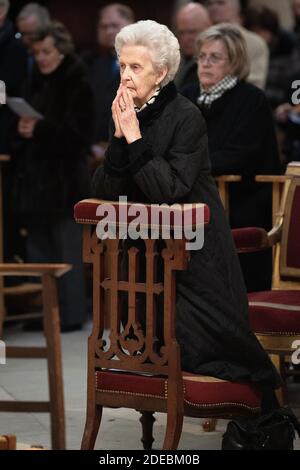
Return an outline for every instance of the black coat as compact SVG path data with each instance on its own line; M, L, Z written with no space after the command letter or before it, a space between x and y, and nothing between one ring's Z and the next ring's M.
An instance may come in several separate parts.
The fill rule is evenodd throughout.
M229 197L231 227L259 226L267 229L271 228L271 187L267 185L254 184L254 176L260 174L280 174L279 156L273 120L264 92L253 85L245 82L239 82L235 87L224 94L212 104L211 108L202 110L207 126L209 150L213 175L232 174L241 174L243 179L241 183L230 184ZM185 89L184 94L195 104L200 93L198 84Z
M210 173L205 123L198 109L185 98L178 94L172 82L163 89L153 104L137 114L143 138L130 145L123 139L112 138L108 149L104 166L97 169L93 181L93 196L116 200L121 195L127 195L128 200L151 203L200 202L208 204L211 212L211 220L205 231L205 241L203 250L192 251L188 270L177 276L177 298L176 335L181 346L182 366L185 370L231 380L250 380L262 384L276 386L278 378L268 357L249 328L248 322L247 299L240 269L226 217L215 185Z
M91 140L91 135L93 123L93 101L91 89L87 81L84 68L77 58L68 56L52 74L44 75L35 70L25 88L24 95L25 99L45 117L37 123L32 139L18 138L13 147L13 162L15 166L14 209L23 214L47 213L72 210L75 203L89 194L89 177L87 159L88 150Z
M26 73L26 65L27 57L26 52L20 40L15 39L15 37L12 23L8 19L0 29L0 80L5 83L7 96L18 96L21 89L21 85ZM8 107L0 107L0 153L4 153L8 151L7 135L12 116L12 113L10 112Z

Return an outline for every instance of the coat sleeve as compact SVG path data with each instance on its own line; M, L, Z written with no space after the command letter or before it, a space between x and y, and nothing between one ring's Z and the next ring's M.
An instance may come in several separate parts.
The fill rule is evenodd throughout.
M202 168L208 168L207 139L205 123L197 108L190 108L183 113L174 129L172 142L164 154L156 154L151 140L143 137L132 144L128 145L124 153L128 153L129 164L124 159L115 161L107 157L103 168L98 171L94 179L94 196L109 198L116 195L115 190L119 194L129 194L121 192L126 188L126 183L133 179L135 183L144 194L148 200L154 203L166 203L171 204L183 200L190 192ZM95 185L98 189L95 193Z

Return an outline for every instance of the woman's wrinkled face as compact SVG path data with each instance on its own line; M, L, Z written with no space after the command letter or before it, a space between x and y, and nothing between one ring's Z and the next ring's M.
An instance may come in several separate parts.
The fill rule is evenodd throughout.
M35 59L39 69L41 73L46 75L51 73L55 71L62 61L63 57L56 47L55 48L54 39L49 36L44 39L33 44L33 50Z
M166 69L159 71L154 69L151 55L148 48L144 46L132 45L127 45L122 48L119 58L121 81L124 86L128 89L132 96L136 106L140 107L148 101L153 95L166 75L167 71Z
M198 54L198 77L201 84L204 89L210 88L220 82L226 76L232 73L232 70L226 48L223 42L219 40L206 41L203 45L202 45Z

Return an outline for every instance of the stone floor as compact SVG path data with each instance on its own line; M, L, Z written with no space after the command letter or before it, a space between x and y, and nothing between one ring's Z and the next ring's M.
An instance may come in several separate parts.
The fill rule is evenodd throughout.
M87 340L91 325L87 324L83 331L63 334L62 339L66 418L67 449L79 449L85 420L86 385L86 360ZM6 365L0 365L0 399L25 400L36 399L47 400L47 373L44 360L22 359L8 359ZM119 449L141 449L141 430L138 412L125 409L114 410L105 409L102 424L95 448L108 450ZM40 445L50 449L50 442L49 419L47 414L19 413L0 413L0 434L6 434L11 433L16 435L20 447L32 445ZM183 432L179 445L179 449L200 450L220 449L222 435L226 426L226 421L219 421L216 432L210 433L204 433L199 420L186 418L184 422ZM43 345L43 340L42 334L37 332L23 332L19 325L5 329L5 341L7 345L21 344L26 345ZM160 449L163 441L165 426L165 415L157 414L154 429L155 444L153 448ZM300 418L300 385L290 384L289 389L290 400L296 413ZM300 450L300 439L295 442L295 448Z

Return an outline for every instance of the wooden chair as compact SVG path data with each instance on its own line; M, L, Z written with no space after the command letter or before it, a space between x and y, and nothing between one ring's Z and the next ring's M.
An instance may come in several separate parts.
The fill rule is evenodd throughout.
M272 217L274 228L268 235L264 229L256 228L249 228L232 230L232 232L238 253L251 253L274 246L274 262L276 258L276 251L275 247L280 240L282 221L282 211L281 207L284 207L291 180L294 176L300 175L300 166L299 162L291 162L287 168L285 175L257 175L255 180L259 183L268 184L272 184ZM215 431L216 425L216 420L212 419L207 419L203 424L203 429L207 432L211 432ZM278 370L283 374L283 359L276 355L270 356ZM283 404L283 395L284 391L280 389L277 393L280 403ZM249 294L250 308L250 316L251 314L251 298L257 294ZM277 251L277 265L278 263L278 249ZM266 342L262 341L263 345L266 346ZM280 224L276 227L276 223ZM276 270L276 262L274 266ZM225 190L228 191L228 186ZM253 325L255 331L255 325ZM282 199L284 195L284 200ZM259 335L261 341L262 339ZM267 350L272 351L267 348Z
M281 205L281 211L278 215L277 224L268 236L266 242L262 244L261 249L265 246L275 246L275 253L272 286L272 291L253 293L249 294L249 310L251 325L262 345L272 355L273 361L285 379L285 373L284 360L294 352L293 343L300 340L300 222L299 218L300 210L300 170L298 176L293 176L285 184ZM282 404L287 400L284 387L277 396Z
M283 187L286 180L290 177L288 172L284 175L256 175L255 180L257 183L272 184L272 221L274 226L276 220L278 211L279 211L282 192ZM238 183L242 181L242 175L222 175L214 178L217 184L221 200L223 204L224 208L228 215L230 214L229 193L229 186L234 183ZM292 165L298 165L296 163Z
M241 229L232 231L238 251L257 251L271 247L275 250L272 286L272 291L253 293L248 294L249 302L249 311L251 325L261 343L270 354L275 365L285 380L286 374L284 364L286 357L290 357L294 350L292 346L294 342L300 340L300 225L299 221L300 199L300 164L292 162L288 167L286 173L286 178L282 192L281 205L274 228L267 234L263 229ZM285 387L278 392L278 398L282 405L286 400Z
M2 264L0 266L0 279L4 276L37 276L42 278L43 311L44 331L46 342L45 347L29 347L15 346L6 348L6 357L11 358L42 358L47 359L49 388L49 401L0 401L0 411L7 412L45 412L50 413L52 445L53 449L65 449L65 427L64 404L63 383L61 353L59 309L57 295L56 279L63 275L71 269L70 265L60 264Z
M86 200L75 206L75 220L84 225L83 254L85 262L93 265L93 328L88 343L87 415L81 449L90 449L94 447L100 424L103 407L123 407L135 409L142 414L141 420L143 431L143 447L150 450L153 442L152 432L154 411L167 413L167 423L163 449L176 449L181 435L183 416L199 417L243 418L256 416L260 409L260 395L257 389L246 383L231 383L211 377L205 377L180 371L180 349L175 337L175 322L176 272L186 269L189 257L184 238L164 240L144 240L134 247L119 238L102 241L98 239L96 226L102 218L97 213L97 208L102 206L108 201ZM124 225L122 204L110 203L116 213L118 232ZM205 224L209 219L209 209L203 205ZM192 215L202 205L188 205ZM122 261L128 259L128 269L122 269ZM157 307L162 295L163 312ZM115 221L110 211L107 220ZM149 231L151 222L142 227ZM163 213L168 216L168 209L164 208ZM170 225L174 228L175 215ZM163 318L163 329L158 326ZM160 221L159 227L160 233L163 226ZM148 215L152 208L147 206ZM110 325L106 332L105 325Z

